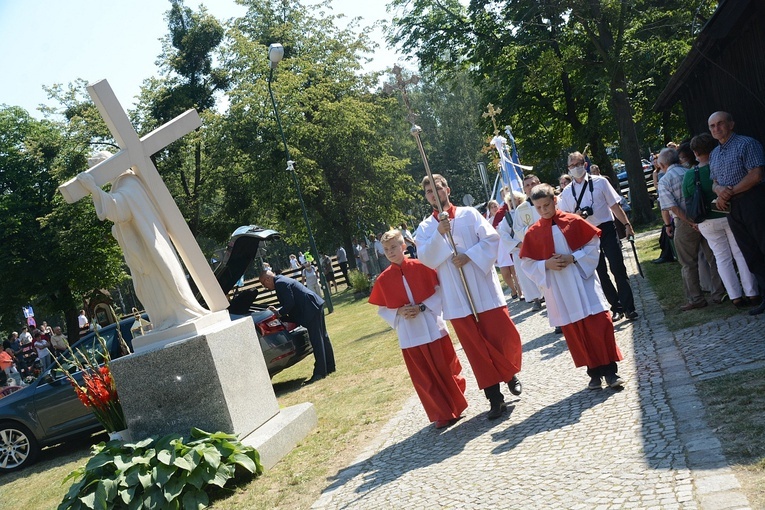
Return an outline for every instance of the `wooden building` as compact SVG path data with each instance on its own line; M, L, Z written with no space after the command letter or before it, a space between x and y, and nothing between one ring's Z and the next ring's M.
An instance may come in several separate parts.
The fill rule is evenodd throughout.
M691 50L676 71L654 105L654 110L658 112L670 110L677 101L681 102L690 134L695 135L708 131L707 120L712 113L719 110L727 111L734 116L736 133L751 136L765 143L765 0L721 0L716 10L699 34Z

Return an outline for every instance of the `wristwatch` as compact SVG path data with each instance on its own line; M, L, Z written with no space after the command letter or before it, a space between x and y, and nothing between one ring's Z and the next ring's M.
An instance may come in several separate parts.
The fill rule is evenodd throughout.
M424 312L426 310L426 306L425 305L421 303L420 305L419 303L419 308L421 312Z

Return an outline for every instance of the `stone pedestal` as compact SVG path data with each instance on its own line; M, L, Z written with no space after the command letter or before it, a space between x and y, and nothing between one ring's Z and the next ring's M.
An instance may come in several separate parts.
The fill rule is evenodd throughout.
M160 436L172 433L187 435L193 426L211 432L220 431L238 434L244 443L258 448L264 467L270 468L316 425L317 419L313 405L308 403L280 410L273 389L262 354L254 324L249 317L232 322L221 322L190 338L174 341L156 349L123 357L112 362L112 369L131 435L136 440L150 436Z
M149 331L143 335L134 337L132 341L132 345L134 353L139 354L153 350L159 349L169 344L180 340L187 339L203 334L208 330L224 326L221 323L231 324L230 317L228 311L222 310L202 317L196 320L175 326L167 329L155 331Z

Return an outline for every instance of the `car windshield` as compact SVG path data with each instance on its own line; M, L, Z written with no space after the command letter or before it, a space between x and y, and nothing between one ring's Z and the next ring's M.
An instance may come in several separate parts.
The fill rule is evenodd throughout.
M104 355L103 346L93 332L77 342L71 347L80 364L86 365L88 360L95 361L99 364L103 363L104 359ZM107 348L111 351L115 341L120 341L116 337L117 328L113 327L108 327L99 331L98 333L104 341ZM75 373L77 370L77 366L74 362L72 352L67 351L57 358L62 368L70 373ZM61 369L55 363L51 371L51 375L55 380L65 376Z

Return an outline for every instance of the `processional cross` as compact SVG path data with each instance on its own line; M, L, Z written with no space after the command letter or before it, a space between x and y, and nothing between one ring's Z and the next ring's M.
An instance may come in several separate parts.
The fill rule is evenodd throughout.
M121 151L87 170L99 187L113 181L129 168L143 180L148 195L158 211L174 246L198 288L211 312L225 310L229 303L181 213L149 156L201 126L201 120L196 110L189 110L139 139L126 114L106 80L102 80L86 87ZM59 190L68 203L73 203L89 195L89 191L74 177L60 186Z
M415 138L426 172L436 197L436 205L439 212L439 220L443 219L446 214L443 210L433 177L424 149L420 136L422 128L415 123L417 115L413 110L407 92L406 87L411 84L416 85L419 81L419 77L413 74L409 79L404 79L402 73L402 68L395 64L393 68L393 73L396 79L396 87L386 83L384 86L384 93L392 93L393 89L396 88L401 92L403 100L408 112L407 119L411 124L410 134ZM459 266L458 270L474 317L477 323L479 319L464 273L463 268ZM453 253L456 257L458 253L451 231L449 231L447 237Z
M487 111L481 115L485 118L490 117L494 128L494 134L495 136L499 135L499 130L496 121L496 117L503 111L500 107L495 109L493 104L489 103L487 106Z

